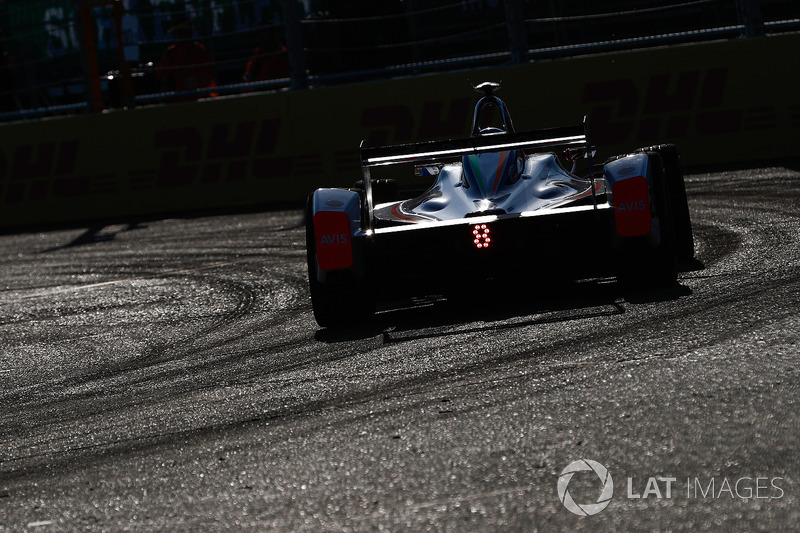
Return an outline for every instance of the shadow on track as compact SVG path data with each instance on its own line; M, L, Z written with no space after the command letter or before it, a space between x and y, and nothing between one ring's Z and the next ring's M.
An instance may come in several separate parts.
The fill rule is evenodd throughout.
M466 335L476 333L559 323L625 314L625 304L638 305L676 300L693 292L686 286L678 284L668 288L632 291L614 281L604 280L593 280L573 283L557 290L537 291L530 289L523 292L511 293L501 298L494 296L467 301L463 296L449 300L440 296L394 302L388 308L380 310L370 322L349 327L319 329L315 335L315 340L326 343L341 343L381 336L384 344L399 343L417 340ZM682 271L703 270L702 262L696 261L691 265L687 265Z
M124 228L102 231L107 225L98 225L92 226L71 241L63 245L49 248L38 253L49 253L57 251L81 246L113 241L120 233L137 230L146 229L147 225L136 222L127 223Z

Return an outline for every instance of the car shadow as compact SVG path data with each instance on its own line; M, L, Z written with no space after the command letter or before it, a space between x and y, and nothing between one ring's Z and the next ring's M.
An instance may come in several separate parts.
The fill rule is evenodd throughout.
M449 300L441 296L396 301L378 310L374 318L368 322L347 327L318 329L314 336L317 341L328 343L341 343L380 336L384 345L433 338L442 338L484 332L560 323L624 314L627 306L672 301L692 294L691 288L679 283L667 288L640 290L627 289L613 280L603 279L578 282L549 291L518 291L507 297L481 295L472 300L462 297Z

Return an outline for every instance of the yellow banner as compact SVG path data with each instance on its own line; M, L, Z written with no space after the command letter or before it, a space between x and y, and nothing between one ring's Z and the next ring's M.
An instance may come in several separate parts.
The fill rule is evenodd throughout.
M800 98L797 91L799 35L781 36L625 52L520 65L291 92L219 98L206 101L11 124L0 125L0 227L132 217L240 206L253 206L302 201L315 187L348 186L360 178L358 147L363 139L371 146L467 136L477 95L469 83L503 80L500 96L507 103L518 131L580 123L587 114L600 159L656 143L677 143L685 165L709 165L799 156Z

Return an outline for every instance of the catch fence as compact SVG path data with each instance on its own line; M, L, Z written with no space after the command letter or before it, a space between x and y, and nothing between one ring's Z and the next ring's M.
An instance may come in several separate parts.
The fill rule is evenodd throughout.
M748 38L800 30L800 4L795 0L618 0L600 3L586 0L549 1L501 0L347 0L123 0L90 2L71 0L36 0L28 2L0 2L0 20L7 21L0 34L0 120L6 121L256 92L303 89L435 72L522 63L571 56L709 40ZM180 30L188 28L208 56L190 51L183 55L194 58L158 69L168 48L186 37ZM199 71L208 70L214 82L206 83Z

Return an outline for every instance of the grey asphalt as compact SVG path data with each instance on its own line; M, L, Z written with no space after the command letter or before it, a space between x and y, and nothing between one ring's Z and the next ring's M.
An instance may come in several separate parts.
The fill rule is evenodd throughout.
M754 169L696 172L686 176L698 252L673 289L641 293L622 293L612 280L592 280L536 297L538 285L551 287L558 278L534 279L515 273L533 293L513 304L493 305L491 293L478 309L459 310L436 298L379 314L376 324L343 332L319 331L312 318L306 280L304 236L300 211L237 214L0 235L0 531L304 531L797 530L800 519L800 332L800 168L777 165ZM562 475L571 463L587 458L604 466L613 482L613 498L599 511L602 482L590 469ZM597 514L582 517L567 509L570 501Z

